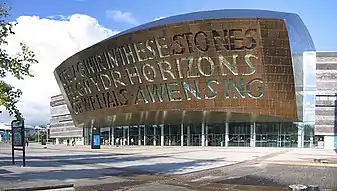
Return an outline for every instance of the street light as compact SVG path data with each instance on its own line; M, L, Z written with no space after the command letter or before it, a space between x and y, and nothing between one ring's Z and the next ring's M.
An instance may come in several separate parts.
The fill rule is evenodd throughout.
M37 126L35 126L34 129L37 130L38 138L38 144L40 141L40 133L42 132L39 132L43 129L41 127Z
M46 135L47 137L46 138L48 144L49 131L50 125L50 124L47 124L46 129Z

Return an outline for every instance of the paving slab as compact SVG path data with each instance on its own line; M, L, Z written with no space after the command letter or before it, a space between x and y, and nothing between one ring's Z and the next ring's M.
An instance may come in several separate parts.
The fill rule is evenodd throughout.
M271 184L283 186L294 181L310 182L324 184L332 187L337 184L333 179L337 180L337 168L331 166L318 166L304 168L304 164L318 156L325 158L334 159L337 155L333 150L302 149L292 148L236 148L214 147L168 147L134 146L126 147L104 146L98 150L92 150L87 146L69 146L50 145L45 149L36 144L31 144L27 150L27 167L20 167L20 152L16 153L17 159L17 165L11 165L11 154L10 146L0 146L0 184L23 184L33 182L37 183L55 180L68 183L73 183L77 186L84 186L102 184L108 184L122 186L127 185L142 175L180 177L182 181L201 183L214 182L218 184L254 182L268 182L267 178L272 179ZM158 185L164 189L167 187L165 183L154 184L143 180L147 183L139 188L155 189ZM281 170L284 165L285 170ZM324 178L322 181L316 181Z
M167 185L155 183L148 183L150 184L141 185L134 188L128 188L129 191L159 191L157 190L166 191L193 191L194 189L185 188L185 187L171 185Z

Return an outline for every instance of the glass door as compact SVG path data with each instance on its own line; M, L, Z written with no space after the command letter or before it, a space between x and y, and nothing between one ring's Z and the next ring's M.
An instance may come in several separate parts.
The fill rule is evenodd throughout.
M145 132L146 136L145 145L152 146L153 146L154 134L154 127L151 125L145 125Z
M202 142L201 135L201 134L191 134L191 146L201 146L201 140Z
M250 145L250 128L251 124L249 123L229 123L229 139L228 144L229 146L240 147L249 147Z
M160 135L161 131L161 128L157 125L156 124L153 128L156 130L156 134L154 136L154 138L153 138L156 144L156 146L160 146L161 144L161 139L160 141L161 133Z
M281 147L282 144L284 144L281 140L285 139L279 134L280 128L280 126L278 122L275 123L271 122L266 122L264 123L256 123L255 131L256 135L256 146L259 147Z
M208 134L207 138L208 142L208 146L224 146L225 144L225 124L209 124L208 127Z

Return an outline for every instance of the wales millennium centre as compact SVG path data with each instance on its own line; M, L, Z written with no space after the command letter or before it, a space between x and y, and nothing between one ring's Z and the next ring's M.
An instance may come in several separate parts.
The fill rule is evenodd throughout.
M54 73L62 94L62 98L67 106L75 127L83 130L84 144L180 146L265 147L310 147L313 142L315 119L315 93L316 89L315 72L316 56L315 47L308 31L300 17L296 14L280 12L256 10L217 10L191 13L169 17L144 24L117 34L73 55L58 66Z

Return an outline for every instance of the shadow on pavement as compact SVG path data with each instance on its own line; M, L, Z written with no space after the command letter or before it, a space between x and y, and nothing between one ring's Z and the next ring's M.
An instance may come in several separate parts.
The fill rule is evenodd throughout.
M78 155L80 154L73 155L75 154L70 154L68 155L63 155L51 156L53 155L45 156L37 156L31 155L33 156L26 155L27 159L59 159L66 159L77 158L86 157L89 155L83 154ZM95 154L91 156L101 157L118 156L122 156L131 155L129 154L118 153L116 154L112 153L109 153L105 154ZM5 160L6 160L10 157L0 157L0 161Z
M70 179L74 180L79 179L84 179L88 178L93 179L99 179L103 177L110 176L127 177L131 177L141 175L158 175L162 174L179 172L185 170L188 168L194 168L198 166L203 166L207 163L216 162L213 160L203 160L201 161L194 161L175 163L162 163L142 165L134 165L129 167L119 168L108 168L86 169L71 169L53 170L38 172L25 172L17 174L14 174L3 176L0 175L0 179L6 181L14 181L18 180L23 181L28 181L32 180L36 181L41 180L65 180Z
M134 162L150 160L155 159L157 160L161 158L164 159L170 158L172 153L168 153L163 155L152 155L150 156L140 155L136 153L129 154L123 153L109 153L105 154L75 154L51 156L52 155L44 156L26 156L26 165L29 167L59 167L73 165L85 165L97 167L101 167L105 168L110 164L115 164L125 162ZM5 157L0 157L0 166L11 165L11 159L10 155ZM222 161L225 159L223 158L217 158L210 160L201 160L203 159L195 160L203 163ZM16 156L16 164L21 164L22 160L21 156ZM169 168L174 168L175 163L169 163L165 166ZM153 168L149 170L154 170L157 168Z
M109 155L77 155L77 158L70 155L71 156L56 156L55 158L50 156L46 157L27 157L26 160L26 165L29 167L61 167L67 165L86 165L93 166L98 165L98 166L106 164L114 164L122 162L128 162L132 161L137 162L137 161L154 159L162 158L166 158L169 156L129 156L123 155L122 157L118 155L111 154ZM0 157L0 161L3 161L7 163L12 160L11 159L10 157ZM16 158L17 164L20 164L22 160L20 156Z
M245 176L236 178L228 179L215 182L216 183L227 184L240 185L259 186L266 186L281 187L285 187L289 185L287 185L278 183L278 182L272 180L265 177L253 175L249 175Z

